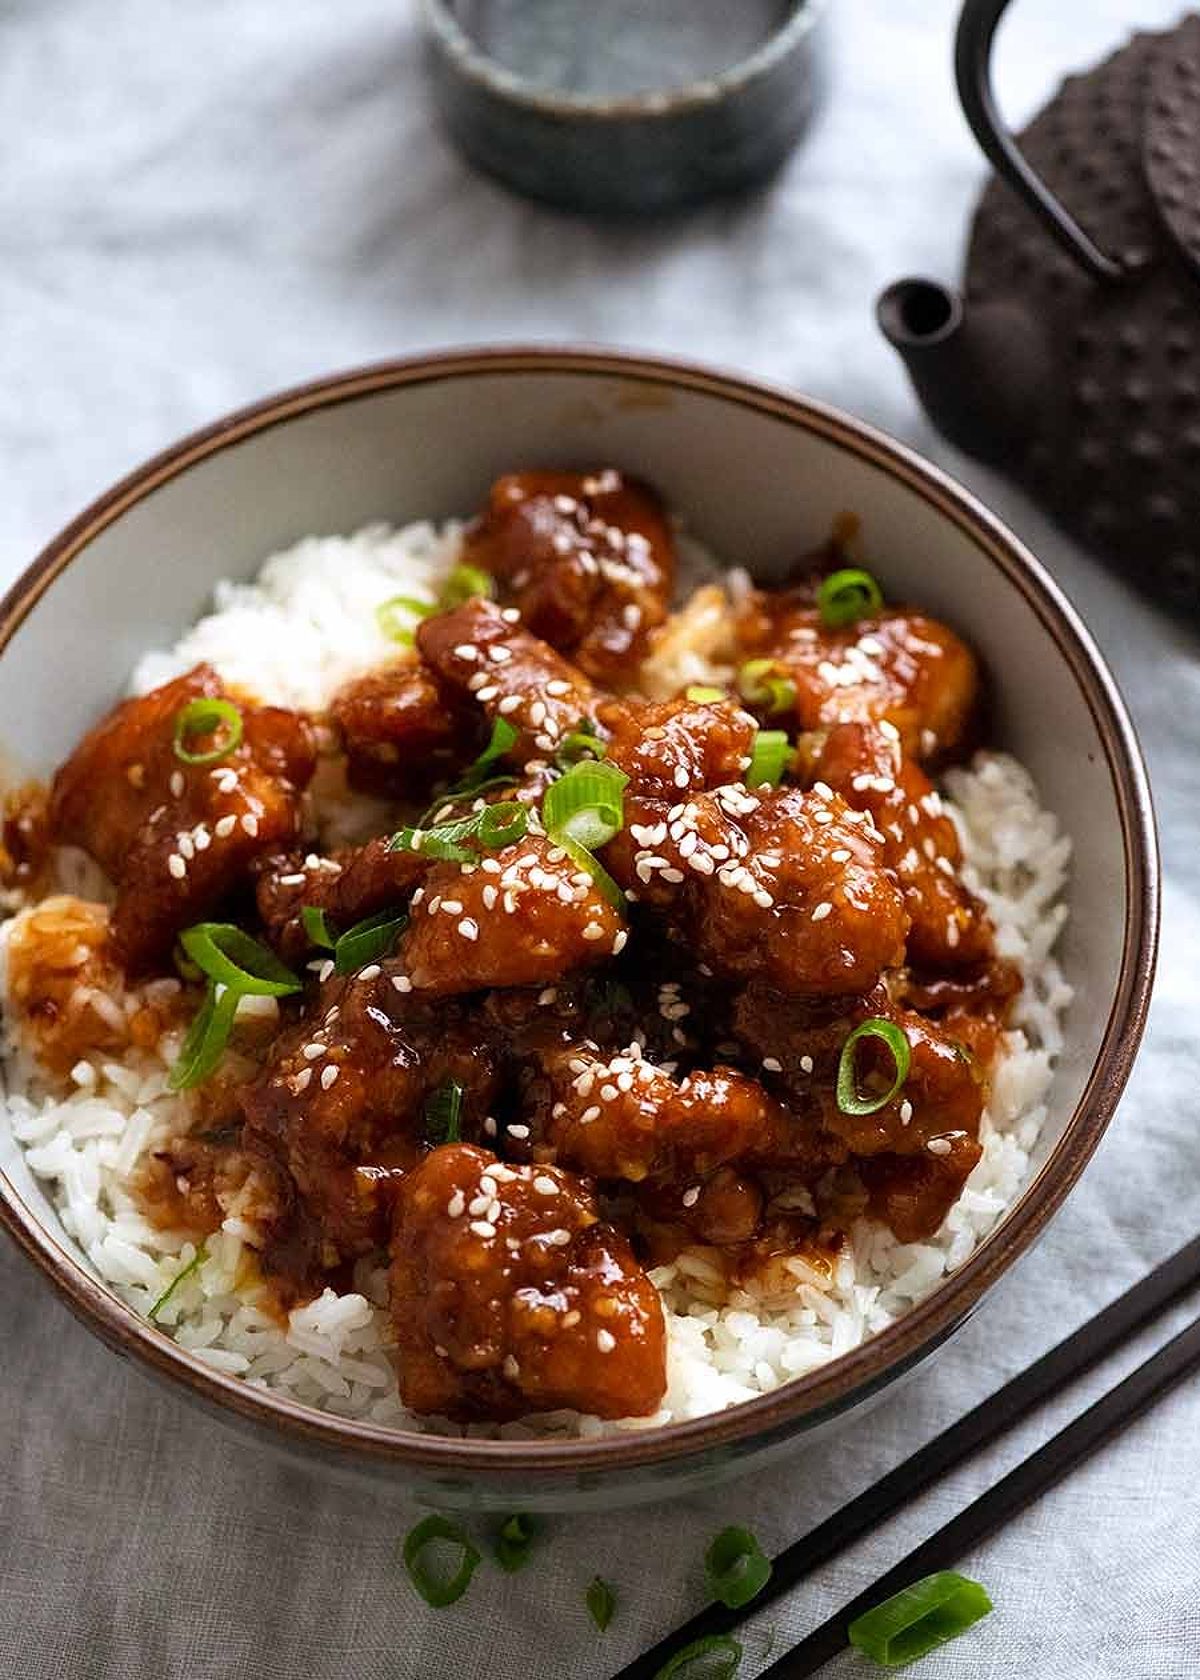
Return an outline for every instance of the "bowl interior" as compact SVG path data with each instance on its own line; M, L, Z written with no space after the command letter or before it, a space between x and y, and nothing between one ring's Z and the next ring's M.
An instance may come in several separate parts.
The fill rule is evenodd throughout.
M1112 720L1080 681L1086 655L982 522L974 525L963 504L883 446L831 416L749 388L649 364L610 367L581 356L547 361L513 355L367 372L319 399L301 392L272 406L270 425L252 416L200 439L69 533L70 565L43 571L37 605L15 626L0 658L0 748L8 777L49 771L100 711L121 695L139 653L170 642L205 608L217 578L250 576L265 556L310 532L337 534L377 520L439 519L474 509L494 476L519 466L616 464L654 481L693 532L726 560L770 579L827 535L834 515L849 509L861 517L867 551L890 596L911 598L951 621L983 653L993 697L990 740L1021 757L1073 840L1072 913L1060 952L1075 994L1038 1159L1047 1160L1089 1083L1119 993L1127 923L1141 913L1131 894L1112 757ZM0 1125L0 1163L27 1209L60 1245L74 1250Z

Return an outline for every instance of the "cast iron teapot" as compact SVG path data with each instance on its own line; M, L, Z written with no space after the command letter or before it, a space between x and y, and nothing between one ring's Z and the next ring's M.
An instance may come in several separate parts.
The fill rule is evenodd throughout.
M1012 472L1061 522L1142 586L1195 612L1200 605L1200 15L1191 14L1167 33L1140 33L1093 70L1067 80L1017 140L1002 127L992 93L989 56L1006 0L966 0L957 30L955 66L959 95L970 126L997 172L979 201L972 228L962 297L927 279L902 279L883 293L876 308L882 330L903 358L917 393L937 428L963 450Z

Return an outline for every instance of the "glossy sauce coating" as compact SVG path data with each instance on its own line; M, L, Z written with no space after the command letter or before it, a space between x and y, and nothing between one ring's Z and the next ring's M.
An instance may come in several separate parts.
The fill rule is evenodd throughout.
M641 699L639 679L662 693L663 673L643 664L666 620L676 558L671 528L653 491L610 472L518 475L497 482L463 555L492 574L496 599L475 598L419 623L415 650L347 683L317 721L237 698L244 740L211 766L183 765L171 745L181 706L225 691L208 666L118 708L89 734L56 777L44 821L34 800L10 826L12 871L37 874L42 830L87 849L115 883L115 911L55 898L22 918L10 944L10 995L49 1079L64 1085L79 1057L151 1044L196 1009L199 992L172 979L171 944L188 923L219 912L271 945L304 982L263 1036L237 1025L233 1053L189 1103L193 1126L145 1164L142 1193L160 1221L204 1234L233 1206L261 1232L257 1263L283 1308L345 1281L355 1261L389 1256L390 1308L402 1395L411 1408L468 1421L565 1406L606 1417L653 1413L666 1390L664 1312L646 1269L697 1246L730 1284L767 1294L795 1289L796 1272L827 1278L851 1222L869 1213L907 1242L933 1235L975 1163L989 1075L1021 977L996 956L989 917L961 879L959 838L923 765L958 751L974 729L977 666L956 633L912 608L887 608L840 630L823 626L813 582L742 603L733 626L739 657L771 656L796 688L791 714L763 719L736 690ZM542 798L570 761L563 742L582 729L624 777L623 826L590 866L544 833ZM378 831L356 845L322 845L305 801L319 727L330 726L348 781L388 800ZM903 1087L867 1114L843 1111L836 1084L847 1036L871 1019L900 1030L910 1053ZM526 832L456 859L426 848L429 829L497 800L517 802ZM303 910L322 910L334 935L379 912L403 923L384 949L346 976L313 943ZM795 736L779 786L747 784L761 722ZM890 1051L868 1036L854 1056L855 1090L872 1100L892 1083ZM502 719L515 731L480 787L459 785ZM146 973L160 1001L113 1014L109 995Z

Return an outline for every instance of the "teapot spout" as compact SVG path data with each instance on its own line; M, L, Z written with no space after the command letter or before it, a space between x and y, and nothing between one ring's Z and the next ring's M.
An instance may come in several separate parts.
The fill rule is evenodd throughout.
M877 300L876 315L883 334L902 357L915 390L931 420L949 441L973 456L990 463L1011 465L1023 454L1040 403L1047 360L1039 328L1024 309L1002 302L968 307L958 294L929 279L907 278L893 283Z

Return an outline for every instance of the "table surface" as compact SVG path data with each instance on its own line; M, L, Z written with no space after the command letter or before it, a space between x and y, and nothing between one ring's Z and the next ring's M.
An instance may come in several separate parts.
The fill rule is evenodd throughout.
M1200 1225L1194 958L1200 943L1200 865L1194 832L1200 764L1200 668L1196 638L1141 602L1050 527L1020 495L934 438L871 319L875 292L904 271L955 276L968 208L984 171L954 104L949 71L951 0L838 0L836 95L807 147L763 195L658 226L602 229L521 203L466 169L435 129L420 71L413 8L403 0L223 0L171 8L151 0L0 0L0 579L6 584L53 531L113 478L187 429L269 390L355 361L468 340L586 339L687 353L799 387L867 417L939 460L981 493L1045 559L1087 618L1129 697L1156 784L1166 875L1163 958L1148 1039L1122 1109L1086 1177L1042 1245L937 1363L838 1445L727 1491L612 1518L555 1519L535 1567L517 1579L484 1570L457 1611L429 1612L397 1572L393 1549L415 1514L395 1491L343 1490L261 1454L112 1358L41 1288L11 1250L0 1251L0 1675L30 1680L249 1680L280 1673L314 1680L605 1675L703 1601L699 1559L708 1536L729 1519L751 1523L768 1549L784 1544L1008 1377ZM1200 1507L1195 1496L1200 1389L1181 1391L964 1565L991 1589L998 1613L919 1669L924 1680L1022 1676L1175 1680L1200 1672ZM776 1651L872 1578L1050 1432L1099 1383L1091 1382L750 1626L743 1675L755 1673L772 1630ZM1132 27L1169 21L1174 5L1065 0L1021 9L1001 40L999 79L1012 114L1030 112L1064 70L1091 62ZM587 1621L582 1593L597 1571L616 1585L620 1613L602 1638ZM841 1680L864 1672L849 1654L828 1671Z

